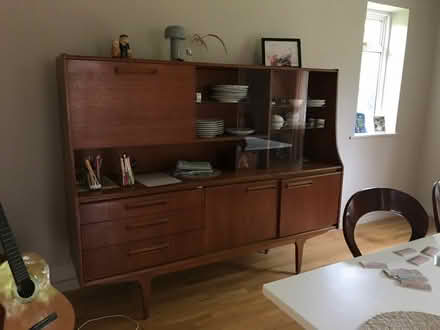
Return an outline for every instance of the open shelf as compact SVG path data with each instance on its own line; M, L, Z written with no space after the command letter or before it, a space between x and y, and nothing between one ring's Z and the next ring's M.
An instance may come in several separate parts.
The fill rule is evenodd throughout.
M223 102L212 100L204 100L200 102L196 102L196 104L237 104L235 105L244 104L250 104L250 101L246 101L232 102Z
M286 105L272 105L272 109L293 109L294 107L295 106L288 104L284 104Z
M241 136L237 136L221 135L223 136L218 136L211 138L207 138L197 137L194 139L194 143L206 143L219 142L238 141L242 140L246 137Z
M278 130L273 130L272 128L271 133L272 135L277 134L287 133L291 133L295 131L299 131L301 129L295 128L282 128ZM319 129L323 129L326 127L314 127L310 128L310 127L308 128L303 128L303 130L312 130Z
M283 162L275 163L272 169L252 169L222 170L222 174L218 177L200 180L193 180L183 179L181 183L174 184L156 187L147 187L138 183L132 186L116 188L103 191L95 191L79 192L78 195L80 203L88 203L130 197L141 196L141 195L162 193L170 191L174 191L185 190L199 187L212 186L225 183L231 183L248 182L256 179L261 180L282 178L286 176L307 174L314 175L322 172L337 171L341 171L343 167L339 164L308 161L296 166L288 166Z
M194 139L194 143L207 143L220 142L239 141L243 140L248 137L255 137L266 138L269 136L266 134L252 134L250 135L242 136L224 135L211 138L207 138L197 137Z

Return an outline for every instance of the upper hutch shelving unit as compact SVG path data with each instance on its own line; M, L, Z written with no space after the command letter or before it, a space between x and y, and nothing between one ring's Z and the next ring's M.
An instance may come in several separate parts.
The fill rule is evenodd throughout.
M296 244L296 270L300 270L304 240L337 227L338 220L343 168L336 146L336 115L338 70L276 67L106 58L62 55L56 60L65 140L65 167L72 254L81 285L132 279L138 280L144 289L145 311L148 316L148 303L151 278L159 274L180 270L238 255L291 243ZM104 157L103 172L115 182L119 181L119 157L124 151L136 160L135 173L173 170L178 159L208 161L223 172L219 177L204 180L188 181L173 185L149 188L140 184L95 192L79 190L78 182L84 157L98 153ZM250 127L257 131L249 137L223 136L207 139L196 137L196 119L222 118L226 127ZM249 86L248 99L237 103L219 103L207 98L209 88L217 84L241 84ZM272 115L286 116L290 111L295 120L293 128L272 129ZM237 158L244 152L253 153L257 164L251 168L237 168ZM325 119L325 128L304 129L307 118ZM307 108L307 98L326 99L326 108ZM201 103L195 101L196 91L202 93ZM297 100L279 104L277 100Z

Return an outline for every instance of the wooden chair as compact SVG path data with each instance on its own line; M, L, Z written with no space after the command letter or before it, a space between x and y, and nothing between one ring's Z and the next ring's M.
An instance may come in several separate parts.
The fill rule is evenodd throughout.
M440 180L438 180L433 186L432 193L433 213L437 232L439 232L440 234L440 221L439 217L440 201Z
M355 241L354 236L355 227L360 218L366 214L375 211L389 211L404 217L409 223L412 230L410 241L424 237L428 231L429 221L428 215L421 204L414 198L406 193L397 190L386 188L372 188L357 192L350 198L346 205L343 216L343 231L346 242L354 258L362 255Z

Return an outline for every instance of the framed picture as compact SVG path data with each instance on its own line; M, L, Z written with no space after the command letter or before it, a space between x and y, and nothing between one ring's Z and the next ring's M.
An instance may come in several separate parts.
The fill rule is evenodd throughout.
M262 50L263 64L266 66L285 66L296 67L300 68L302 66L301 57L301 43L300 39L269 38L262 38Z
M245 151L246 145L239 145L235 147L237 148L236 149L235 169L255 169L257 168L258 156L256 152L250 151Z
M361 113L357 113L356 116L355 133L366 133L365 120L365 114Z
M375 116L374 118L374 122L375 132L385 132L385 117L383 116Z

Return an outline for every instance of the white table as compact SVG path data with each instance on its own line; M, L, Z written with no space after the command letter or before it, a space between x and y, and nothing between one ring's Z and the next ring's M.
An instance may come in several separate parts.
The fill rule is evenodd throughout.
M266 297L306 329L329 329L333 330L356 329L366 321L378 314L395 311L413 311L429 313L440 315L440 267L434 265L433 259L429 262L417 267L405 261L413 256L401 257L391 252L407 247L411 247L419 251L429 245L440 247L440 234L435 235L393 247L374 254L364 256L324 267L264 285L263 292ZM407 288L400 287L397 281L388 278L380 269L365 269L359 265L359 261L374 261L386 263L390 269L401 268L418 269L428 278L432 288L432 292L428 292Z

